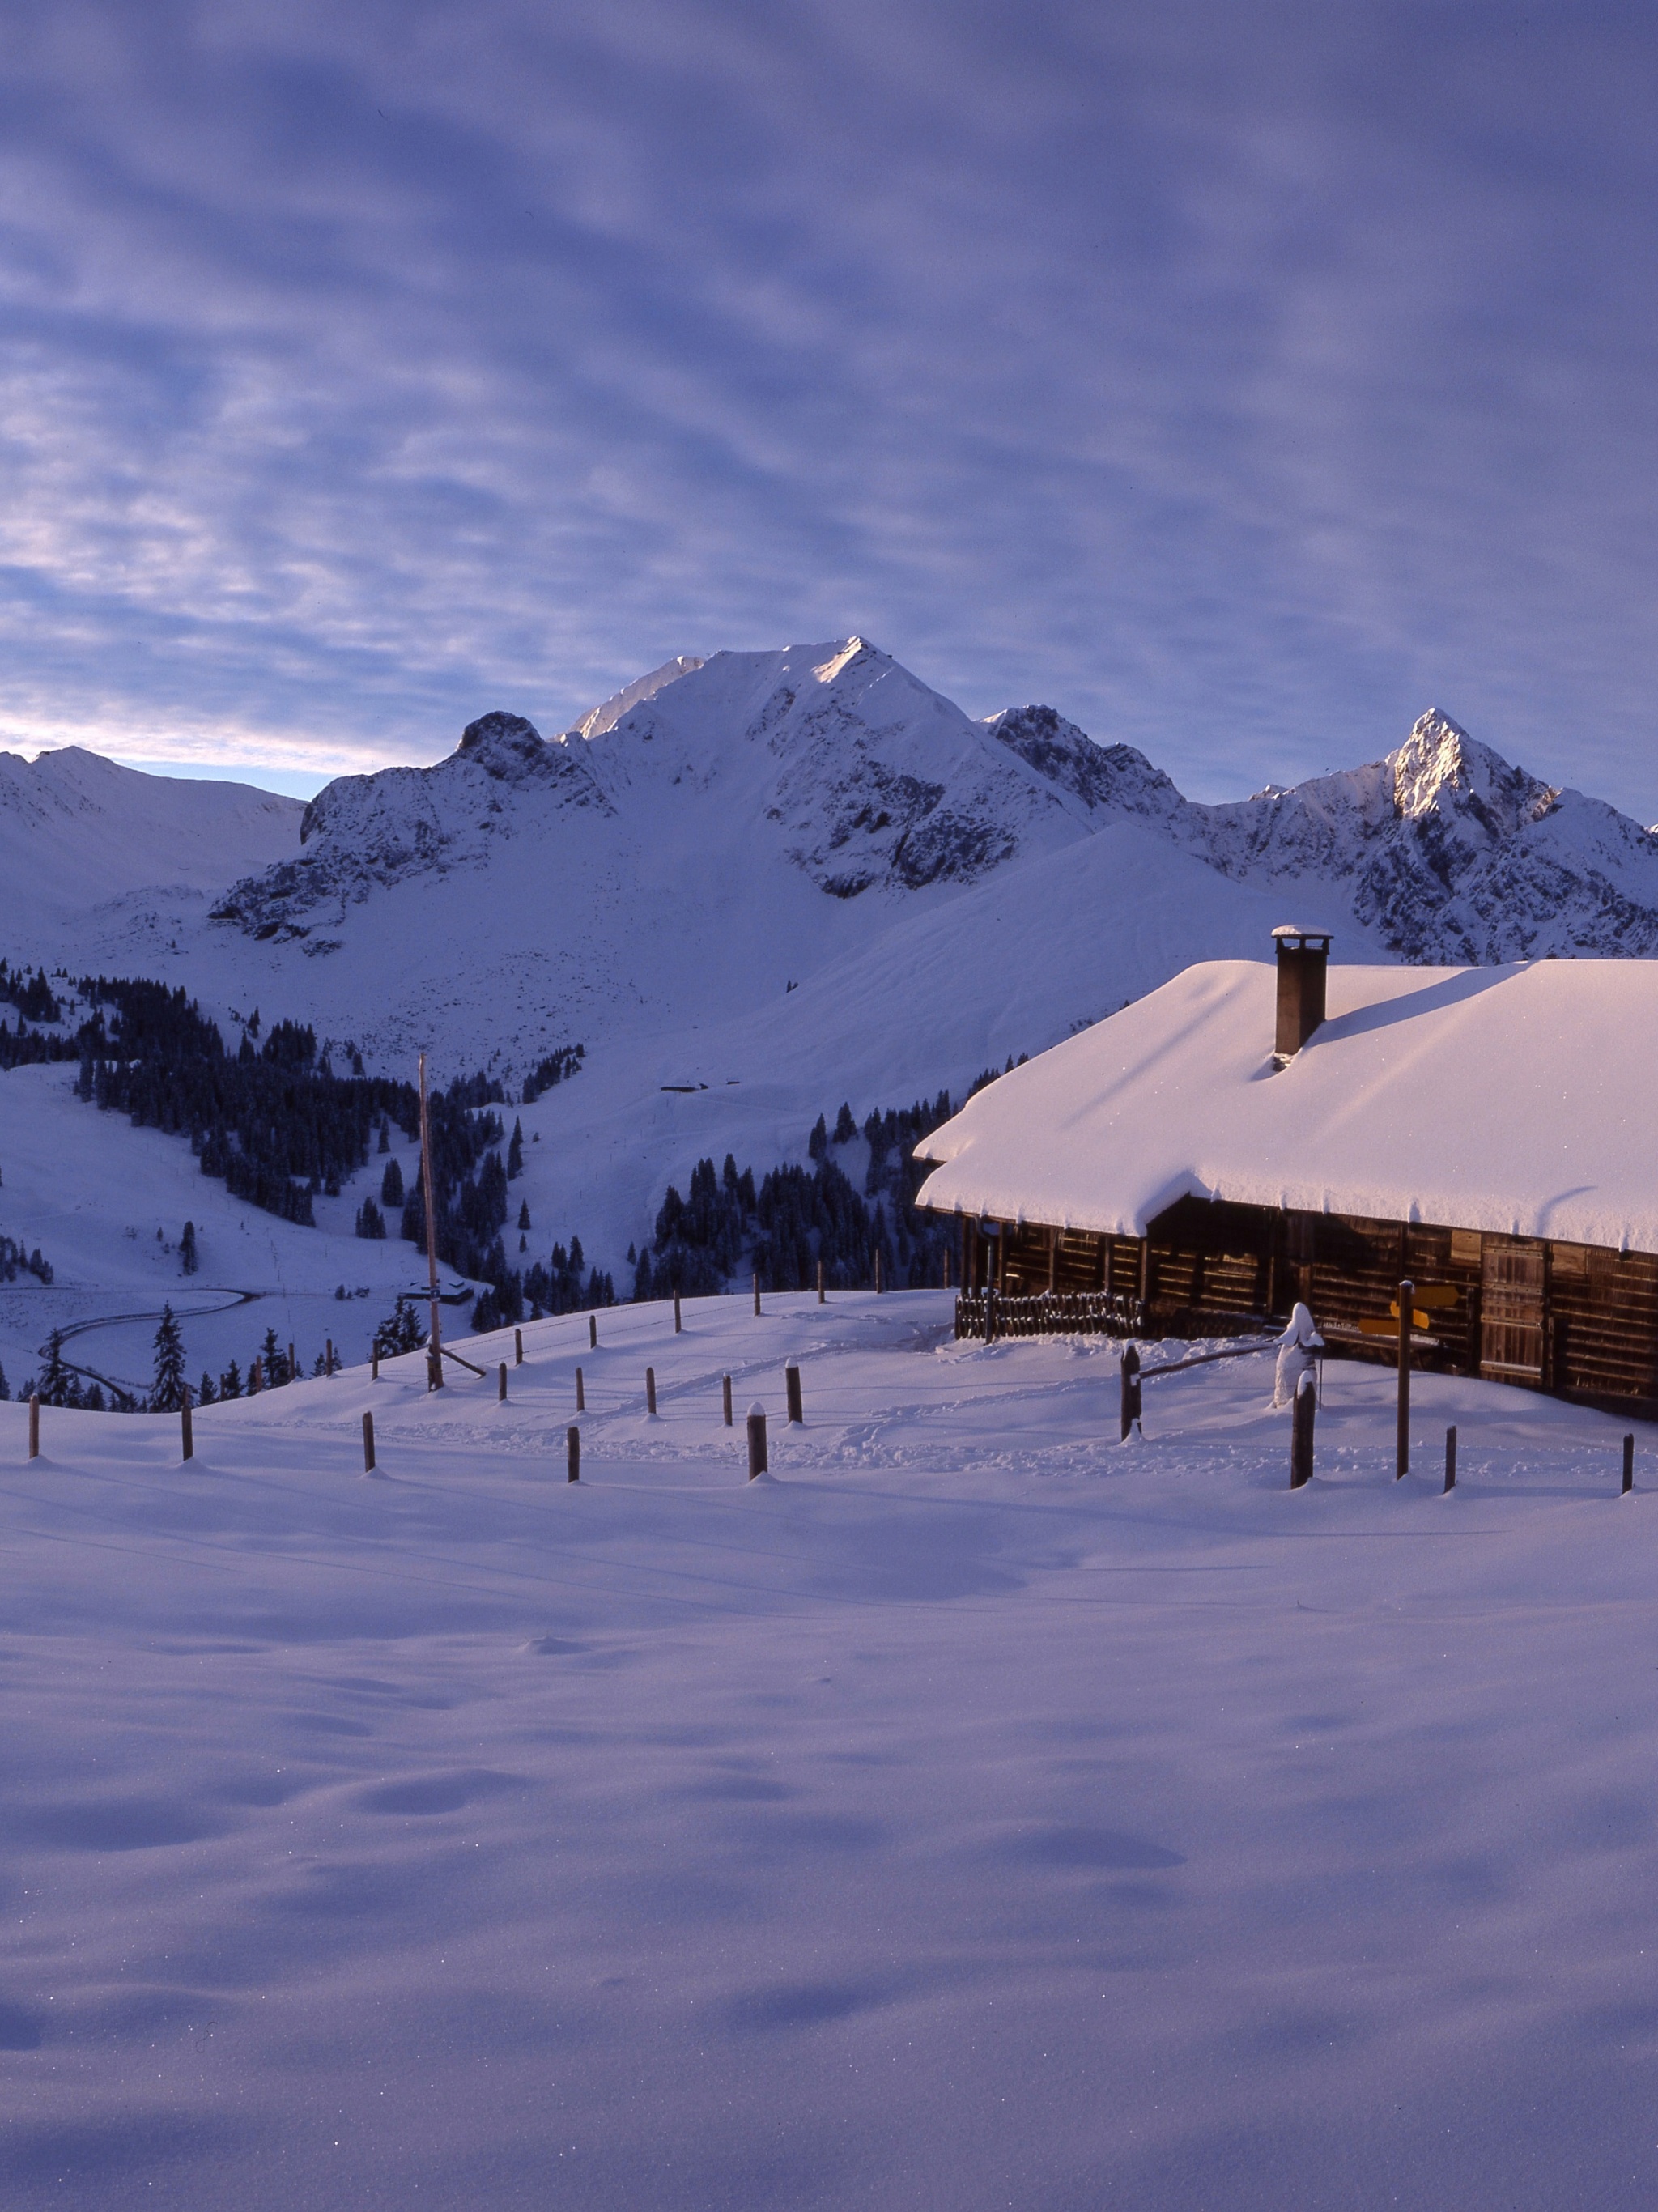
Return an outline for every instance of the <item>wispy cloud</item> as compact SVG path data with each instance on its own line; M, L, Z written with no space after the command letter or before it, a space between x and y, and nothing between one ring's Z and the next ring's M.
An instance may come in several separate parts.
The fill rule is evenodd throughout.
M505 703L552 728L667 654L864 629L977 713L1036 696L1149 750L1206 796L1375 754L1431 700L1536 768L1658 815L1648 703L1658 671L1658 606L1645 488L1654 471L1652 27L1644 12L1612 7L812 6L658 0L597 5L26 5L0 3L7 62L0 88L0 727L13 742L77 737L131 754L334 768L437 756L474 713Z

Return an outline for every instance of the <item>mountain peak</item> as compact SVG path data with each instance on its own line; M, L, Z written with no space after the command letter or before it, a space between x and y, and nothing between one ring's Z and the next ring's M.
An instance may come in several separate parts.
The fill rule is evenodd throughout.
M1475 739L1442 711L1431 708L1417 720L1406 742L1393 757L1394 803L1400 818L1415 821L1434 813L1453 815L1487 841L1496 842L1548 814L1559 793Z

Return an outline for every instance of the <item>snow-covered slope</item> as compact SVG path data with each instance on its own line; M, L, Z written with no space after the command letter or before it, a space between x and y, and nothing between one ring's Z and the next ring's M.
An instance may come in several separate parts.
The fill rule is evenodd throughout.
M0 873L12 928L27 915L29 929L63 925L88 908L158 885L198 895L215 893L238 873L265 868L296 848L303 808L298 801L234 783L161 777L131 770L80 747L66 747L29 762L17 755L0 752Z
M183 982L224 1021L234 1008L295 1016L399 1075L429 1046L442 1074L488 1066L513 1086L553 1047L583 1042L586 1072L526 1112L536 1233L581 1236L592 1257L617 1273L671 1180L728 1149L759 1167L799 1152L817 1113L963 1091L984 1066L1045 1048L1203 958L1260 958L1286 913L1335 929L1337 961L1497 962L1550 952L1658 953L1658 838L1597 800L1539 781L1432 713L1383 761L1226 805L1196 805L1132 746L1099 744L1048 707L1024 706L976 723L877 648L859 640L666 662L550 741L516 714L485 714L438 765L338 780L307 808L88 766L131 799L64 819L27 847L28 896L8 902L0 954ZM213 830L185 835L180 807L228 807Z

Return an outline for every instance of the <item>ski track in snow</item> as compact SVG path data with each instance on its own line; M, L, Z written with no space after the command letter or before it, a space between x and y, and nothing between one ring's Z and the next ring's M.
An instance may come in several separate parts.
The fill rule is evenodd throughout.
M1147 1382L1145 1440L1116 1443L1116 1347L1090 1339L957 1346L941 1295L706 1300L621 1310L533 1324L497 1403L511 1332L463 1347L489 1370L428 1395L417 1356L197 1412L195 1461L180 1465L176 1421L43 1412L43 1458L25 1460L25 1408L0 1405L1 1677L9 1687L0 1990L0 2196L9 2207L676 2207L1525 2206L1645 2204L1658 2185L1649 2085L1658 2021L1658 1673L1649 1586L1658 1472L1643 1436L1636 1497L1618 1496L1620 1423L1497 1386L1417 1377L1412 1475L1393 1481L1391 1376L1330 1362L1312 1486L1292 1496L1266 1357ZM756 1395L770 1409L771 1479L744 1481L743 1412ZM581 1486L563 1480L577 1365L586 1381ZM781 1426L783 1364L802 1365L807 1427ZM1460 1488L1439 1495L1442 1430L1460 1425ZM381 1480L361 1477L362 1412L374 1412ZM738 1425L720 1425L722 1373L732 1374Z

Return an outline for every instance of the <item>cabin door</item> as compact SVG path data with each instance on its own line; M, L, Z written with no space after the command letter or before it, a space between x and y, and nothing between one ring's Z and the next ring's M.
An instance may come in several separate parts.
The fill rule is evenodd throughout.
M1540 1383L1543 1378L1545 1248L1541 1242L1517 1239L1500 1240L1488 1235L1483 1239L1481 1316L1481 1375Z

